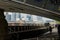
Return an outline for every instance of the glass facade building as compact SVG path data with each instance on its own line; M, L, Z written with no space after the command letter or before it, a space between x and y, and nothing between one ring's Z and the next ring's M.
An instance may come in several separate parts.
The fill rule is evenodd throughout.
M44 17L33 15L21 13L10 12L6 12L5 14L7 22L8 21L9 22L13 21L11 22L16 22L22 20L25 22L33 22L31 23L39 22L40 23L41 22L45 22L46 21Z
M7 15L7 18L6 16L7 21L11 21L11 15Z
M16 21L22 20L21 19L21 14L20 13L16 13Z
M29 20L31 23L32 19L32 15L28 14L27 14L26 18L28 22Z
M12 13L11 17L11 21L16 21L16 13Z

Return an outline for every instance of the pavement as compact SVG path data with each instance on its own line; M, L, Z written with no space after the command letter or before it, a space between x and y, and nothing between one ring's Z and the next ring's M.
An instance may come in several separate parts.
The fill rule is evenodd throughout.
M58 36L58 32L57 28L53 28L52 31L52 33L49 32L51 31L49 31L45 33L44 33L42 37L51 37L49 36L55 37L56 36L57 37Z
M58 32L57 28L53 28L52 31L52 33L50 33L50 31L47 32L43 34L43 36L37 38L40 38L40 40L58 40L59 38Z
M42 36L34 38L24 39L25 40L58 40L59 39L58 32L57 28L53 28L52 31L52 33L50 33L50 31L47 32L42 35Z

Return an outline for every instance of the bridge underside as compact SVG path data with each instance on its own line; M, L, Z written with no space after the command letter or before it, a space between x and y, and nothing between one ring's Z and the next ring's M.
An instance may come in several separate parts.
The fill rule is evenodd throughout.
M6 25L8 25L6 20L5 19L5 15L4 17L3 13L5 9L5 12L18 12L22 13L20 12L24 13L37 15L46 17L60 21L60 13L55 12L41 8L31 5L24 3L19 3L11 1L4 1L0 0L0 9L1 7L0 12L0 27L1 25L0 30L0 40L7 40L5 39L7 34L8 34L8 30L7 32L8 28L8 26ZM4 9L4 10L3 11L3 9Z
M21 3L19 3L12 1L0 1L0 8L4 9L6 13L7 12L17 12L24 13L37 15L49 18L54 19L60 21L60 13L51 11L46 9L45 9L35 6L25 3L19 2Z

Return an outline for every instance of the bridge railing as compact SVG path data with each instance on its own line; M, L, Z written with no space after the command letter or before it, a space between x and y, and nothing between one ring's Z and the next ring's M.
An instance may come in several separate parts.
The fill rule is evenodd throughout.
M33 26L9 26L8 29L8 33L20 32L29 31L42 29L47 29L47 27L43 27Z
M24 39L28 38L31 38L42 35L44 33L48 31L47 28L39 29L34 26L11 26L9 27L8 28L8 38L6 39L11 40L18 40L26 38Z

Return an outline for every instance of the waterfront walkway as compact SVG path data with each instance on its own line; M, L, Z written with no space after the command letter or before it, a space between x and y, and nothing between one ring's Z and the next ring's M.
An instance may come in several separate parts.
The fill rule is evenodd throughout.
M26 40L58 40L59 39L58 32L57 28L53 28L52 31L52 33L49 32L49 31L45 33L41 36L35 38L23 39Z

